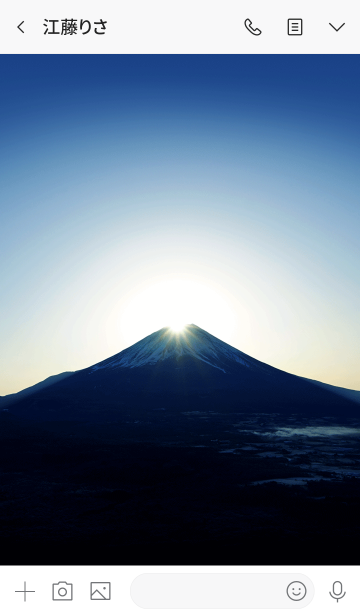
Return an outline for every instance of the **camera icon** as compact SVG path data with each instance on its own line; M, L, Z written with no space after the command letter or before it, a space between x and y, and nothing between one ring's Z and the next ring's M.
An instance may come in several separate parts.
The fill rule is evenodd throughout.
M65 600L69 601L73 600L73 584L63 581L60 582L52 585L52 598L55 602L55 600Z

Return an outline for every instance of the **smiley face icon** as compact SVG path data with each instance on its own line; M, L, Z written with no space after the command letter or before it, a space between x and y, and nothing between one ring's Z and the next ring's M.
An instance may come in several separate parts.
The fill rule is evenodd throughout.
M295 582L290 583L287 588L287 594L290 599L294 601L299 601L303 599L305 597L307 590L305 586L302 582L298 581L293 581Z

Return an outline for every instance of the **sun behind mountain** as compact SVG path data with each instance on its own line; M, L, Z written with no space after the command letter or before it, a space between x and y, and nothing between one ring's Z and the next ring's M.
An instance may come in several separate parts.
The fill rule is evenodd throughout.
M176 321L175 321L170 325L170 329L175 332L179 333L179 332L183 331L186 325L184 322Z

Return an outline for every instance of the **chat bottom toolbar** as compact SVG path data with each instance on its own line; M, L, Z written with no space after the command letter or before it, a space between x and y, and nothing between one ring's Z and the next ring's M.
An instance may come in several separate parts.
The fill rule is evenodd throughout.
M357 590L360 567L174 567L137 567L133 566L95 567L15 567L10 568L0 567L0 586L2 605L7 615L22 614L24 609L28 615L47 616L58 609L58 604L63 602L66 614L78 614L80 609L118 614L120 610L130 616L142 613L142 609L150 609L164 616L176 609L186 609L188 616L196 615L201 608L203 615L213 614L213 610L241 609L243 615L254 616L254 610L281 609L305 609L305 613L315 616L322 612L331 613L336 607L343 615L352 614L360 605L360 601Z

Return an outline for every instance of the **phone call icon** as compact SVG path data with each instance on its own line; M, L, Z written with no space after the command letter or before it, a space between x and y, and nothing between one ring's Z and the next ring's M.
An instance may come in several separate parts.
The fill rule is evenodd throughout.
M252 22L250 19L246 19L244 23L245 26L248 31L252 34L256 36L260 35L263 32L258 28L253 28L252 26Z

